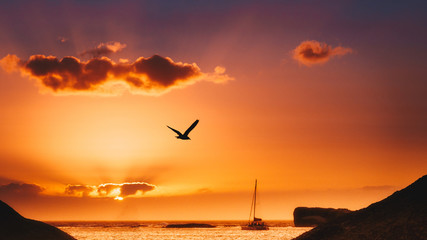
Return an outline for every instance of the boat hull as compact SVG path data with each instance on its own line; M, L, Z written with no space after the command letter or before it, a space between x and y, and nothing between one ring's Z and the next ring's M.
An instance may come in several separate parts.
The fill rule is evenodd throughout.
M242 226L241 229L244 230L269 230L269 227L265 225L245 225L247 226Z

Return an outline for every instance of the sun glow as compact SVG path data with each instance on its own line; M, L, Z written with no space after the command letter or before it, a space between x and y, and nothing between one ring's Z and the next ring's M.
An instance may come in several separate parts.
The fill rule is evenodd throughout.
M125 198L118 196L117 195L114 199L114 200L121 201Z

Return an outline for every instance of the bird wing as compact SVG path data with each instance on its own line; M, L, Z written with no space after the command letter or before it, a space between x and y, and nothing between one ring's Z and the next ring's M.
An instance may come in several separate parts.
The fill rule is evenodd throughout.
M199 120L197 120L185 131L184 135L187 136L188 136L188 135L197 124L198 124Z
M172 128L168 126L166 126L180 136L182 136L182 133L177 130Z

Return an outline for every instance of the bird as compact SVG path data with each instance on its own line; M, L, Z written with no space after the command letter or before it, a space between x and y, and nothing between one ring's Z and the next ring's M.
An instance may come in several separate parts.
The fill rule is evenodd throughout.
M175 137L178 139L185 140L191 140L188 136L188 135L194 128L197 124L198 124L199 120L196 120L184 133L183 135L180 131L179 131L169 126L166 126L173 131L177 134L179 135Z

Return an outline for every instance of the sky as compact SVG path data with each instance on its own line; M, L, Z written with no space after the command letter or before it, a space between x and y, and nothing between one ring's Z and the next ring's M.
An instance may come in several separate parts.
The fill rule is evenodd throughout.
M21 0L0 3L0 177L0 198L26 217L42 220L243 220L248 219L255 179L258 179L257 215L267 220L292 219L293 209L298 206L360 209L382 199L413 182L427 173L427 86L425 12L426 4L422 1L322 1L289 0L241 1L79 1ZM186 141L177 139L167 125L184 132L196 119L200 120Z

